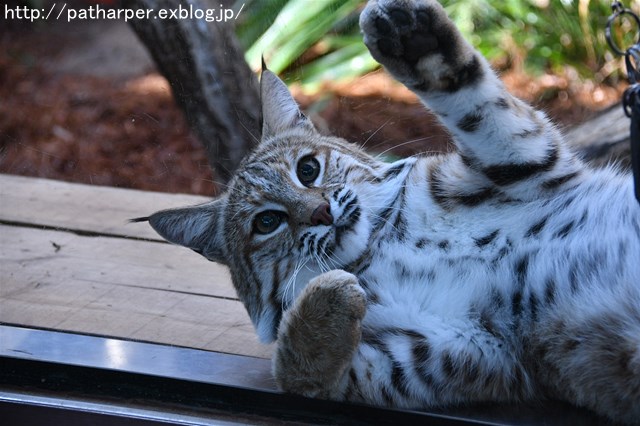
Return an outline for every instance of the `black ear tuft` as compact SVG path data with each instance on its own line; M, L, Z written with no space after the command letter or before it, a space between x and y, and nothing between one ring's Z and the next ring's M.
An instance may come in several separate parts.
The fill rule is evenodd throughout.
M149 221L149 217L141 217L137 218L129 219L128 222L131 223L147 222Z
M262 55L261 58L261 72L268 71L268 67L267 66L264 57L264 55Z

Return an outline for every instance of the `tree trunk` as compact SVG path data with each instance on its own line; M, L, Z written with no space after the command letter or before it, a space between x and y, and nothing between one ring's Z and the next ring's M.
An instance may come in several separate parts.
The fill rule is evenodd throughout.
M232 22L207 22L203 19L178 19L136 19L128 21L153 58L159 70L169 82L177 104L183 110L192 129L205 147L209 163L213 170L216 182L223 184L227 182L242 159L260 138L260 105L257 78L244 59L244 54L235 36ZM207 0L122 0L122 6L129 9L159 10L163 9L175 11L181 8L187 10L202 10L215 8L218 13L222 2L211 2Z

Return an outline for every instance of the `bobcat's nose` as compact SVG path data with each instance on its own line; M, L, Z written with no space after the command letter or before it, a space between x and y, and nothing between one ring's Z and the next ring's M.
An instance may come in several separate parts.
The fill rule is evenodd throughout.
M333 222L333 218L330 212L330 205L326 202L321 204L315 209L311 215L311 219L310 220L312 225L316 226L320 224L327 225L331 225Z

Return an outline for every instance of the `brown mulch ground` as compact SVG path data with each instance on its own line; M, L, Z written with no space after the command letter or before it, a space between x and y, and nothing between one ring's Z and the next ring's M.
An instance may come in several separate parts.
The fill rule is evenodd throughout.
M189 130L181 113L175 106L167 82L154 71L135 76L97 76L52 69L50 60L73 48L73 41L52 37L48 28L6 28L0 35L0 172L104 185L160 191L212 194L215 189L203 149ZM418 152L444 149L447 138L410 93L379 72L348 84L334 85L323 90L324 95L309 97L295 91L297 98L309 111L320 128L365 146L373 152L402 156ZM584 120L597 110L619 100L621 89L580 84L568 76L547 76L534 80L522 73L512 72L504 75L507 84L516 94L547 110L556 121L565 126Z

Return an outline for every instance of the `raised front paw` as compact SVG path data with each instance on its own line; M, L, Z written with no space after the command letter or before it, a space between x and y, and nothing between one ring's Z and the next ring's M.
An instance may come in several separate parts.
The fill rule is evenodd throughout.
M361 335L361 321L366 311L366 297L355 276L341 270L334 270L321 275L310 282L293 306L285 315L279 328L276 353L274 359L274 374L279 388L285 391L310 396L330 397L344 375L359 344Z
M478 79L482 72L482 66L472 47L466 43L439 3L433 0L370 0L360 17L360 25L364 35L364 41L373 57L379 62L397 79L413 90L422 91L438 90L443 91L454 91Z

